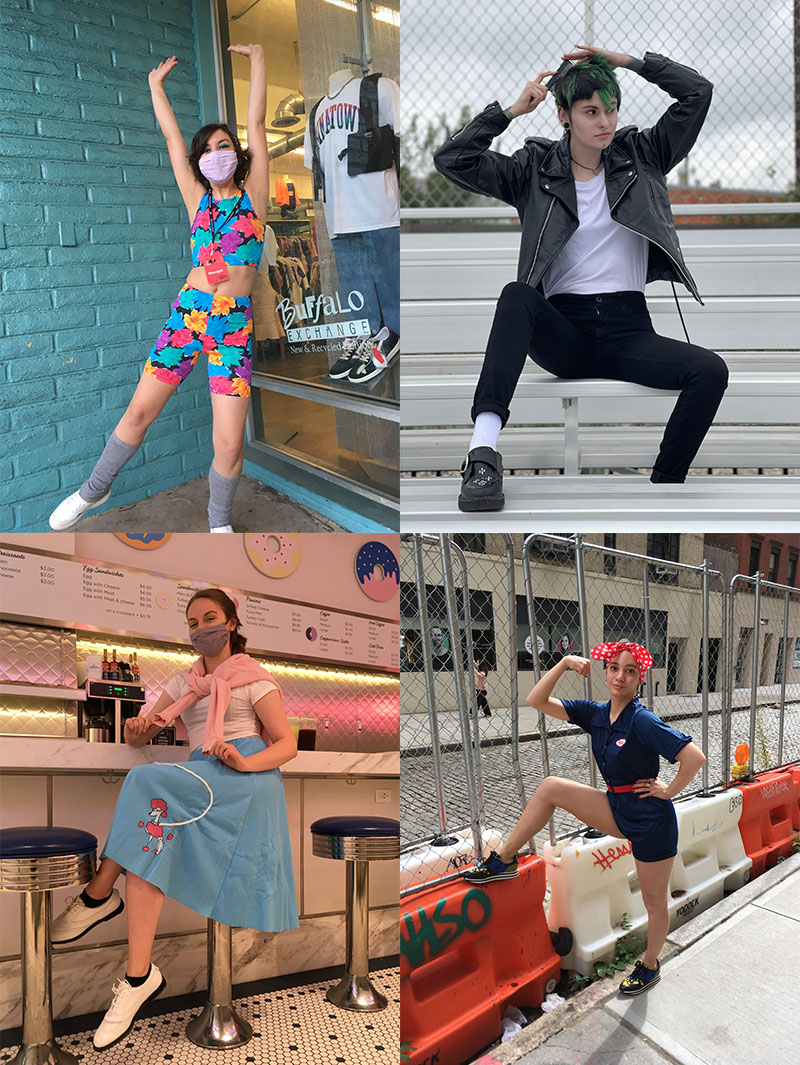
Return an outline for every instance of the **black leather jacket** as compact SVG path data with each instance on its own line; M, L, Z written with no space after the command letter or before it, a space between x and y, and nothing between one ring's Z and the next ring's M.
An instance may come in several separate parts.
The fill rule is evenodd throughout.
M634 60L630 68L677 99L652 128L641 130L632 125L617 130L611 144L603 151L607 192L611 214L617 222L649 240L647 280L673 280L684 284L701 304L699 293L683 259L670 207L665 175L691 150L710 106L713 85L697 72L657 54L647 52L644 61ZM508 127L510 120L495 101L438 149L433 158L437 170L460 187L497 198L515 207L521 220L522 233L517 279L540 288L543 276L579 225L574 178L571 171L568 134L556 142L540 137L527 138L523 147L509 157L489 150L492 140Z

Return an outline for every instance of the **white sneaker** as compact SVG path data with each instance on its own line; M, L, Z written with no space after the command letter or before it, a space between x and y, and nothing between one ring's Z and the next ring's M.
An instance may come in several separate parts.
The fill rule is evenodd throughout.
M62 531L71 527L89 510L100 505L109 499L110 491L106 492L104 496L95 502L86 502L77 491L59 504L49 517L49 526L55 531Z
M50 928L51 942L56 944L73 942L89 932L93 927L122 913L124 906L118 891L114 889L108 899L97 907L90 907L85 904L79 895L71 900L63 912L52 921Z
M93 1038L94 1050L104 1050L115 1044L125 1036L133 1025L137 1013L143 1004L158 995L167 984L156 965L151 964L150 972L144 983L137 987L132 987L126 979L119 979L113 986L113 1000Z
M210 527L210 533L233 533L233 529L231 525L227 525L219 527Z

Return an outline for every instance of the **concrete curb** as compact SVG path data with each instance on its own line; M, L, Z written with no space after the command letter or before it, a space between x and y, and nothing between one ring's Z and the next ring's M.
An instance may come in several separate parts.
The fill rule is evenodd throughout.
M619 983L622 977L621 973L595 982L569 999L565 1004L531 1022L521 1032L472 1060L473 1065L509 1065L518 1061L565 1029L573 1027L589 1013L617 995ZM669 935L660 957L662 965L682 952L759 897L800 869L800 854L794 854L686 924Z

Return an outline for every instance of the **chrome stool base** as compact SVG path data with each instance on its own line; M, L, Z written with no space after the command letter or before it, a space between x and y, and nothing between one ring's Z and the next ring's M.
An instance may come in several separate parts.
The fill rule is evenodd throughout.
M377 990L367 976L357 976L351 973L346 973L338 984L326 991L326 998L335 1005L345 1009L363 1012L373 1012L385 1009L388 1004L387 999Z
M53 1040L45 1043L22 1046L13 1060L9 1065L78 1065L78 1059L70 1053L61 1049Z
M202 1047L224 1049L245 1045L252 1037L252 1028L249 1023L238 1015L230 1005L213 1005L208 1001L200 1015L189 1023L185 1030L187 1037L195 1044Z

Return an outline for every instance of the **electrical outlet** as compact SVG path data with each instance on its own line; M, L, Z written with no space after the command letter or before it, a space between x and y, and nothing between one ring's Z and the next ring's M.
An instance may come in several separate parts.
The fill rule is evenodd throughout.
M386 790L376 789L375 796L375 803L388 803L392 801L392 795L390 790Z

